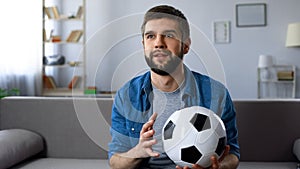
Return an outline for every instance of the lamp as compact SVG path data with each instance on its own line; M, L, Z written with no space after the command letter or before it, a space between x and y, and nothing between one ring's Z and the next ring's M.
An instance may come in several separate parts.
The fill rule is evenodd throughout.
M296 23L292 23L288 25L287 35L286 40L286 47L300 47L300 22Z
M258 68L265 68L269 67L273 65L273 60L271 55L259 55Z

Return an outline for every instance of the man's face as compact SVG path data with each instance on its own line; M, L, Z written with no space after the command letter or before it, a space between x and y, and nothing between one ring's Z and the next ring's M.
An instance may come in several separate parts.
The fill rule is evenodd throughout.
M179 29L178 22L170 19L164 18L158 19L151 20L146 23L143 41L145 56L148 66L156 73L162 75L168 75L172 73L182 61L183 55L184 53L181 38L182 40L182 34Z

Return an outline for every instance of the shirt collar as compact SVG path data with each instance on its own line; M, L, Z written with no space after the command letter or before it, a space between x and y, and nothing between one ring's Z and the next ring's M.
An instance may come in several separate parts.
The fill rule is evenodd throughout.
M185 78L186 84L185 88L183 95L187 95L191 97L198 97L198 89L196 81L192 71L185 65L184 64L185 74Z
M182 94L182 97L188 97L186 96L193 97L199 98L198 93L199 93L198 91L197 84L192 71L184 64L185 80L185 86L186 86ZM151 83L151 74L149 70L145 75L145 80L142 86L142 91L144 91L143 95L144 94L146 94L148 97L150 93L151 93L153 89Z

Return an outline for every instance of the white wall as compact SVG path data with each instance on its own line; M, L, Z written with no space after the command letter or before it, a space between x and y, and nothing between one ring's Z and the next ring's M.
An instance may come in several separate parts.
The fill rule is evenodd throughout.
M145 71L147 67L144 60L142 49L140 33L140 27L142 20L142 14L151 7L158 4L169 4L181 9L186 16L193 27L192 36L192 51L186 56L185 61L192 69L203 73L211 75L221 81L225 82L231 94L234 99L247 98L257 98L257 68L258 56L261 54L271 54L276 60L277 64L294 64L300 68L300 48L285 48L285 40L287 25L292 22L300 22L300 0L259 0L255 1L237 0L228 0L224 1L216 0L187 0L183 1L179 0L149 0L145 1L135 0L87 0L87 86L97 86L99 90L115 90L132 77L140 73ZM239 3L267 3L267 27L259 27L237 28L235 25L235 5ZM212 25L213 21L231 21L231 42L228 44L211 44L205 37L212 41ZM210 48L209 45L217 50L210 49L209 54L218 55L221 65L216 64L216 71L224 70L225 76L225 80L221 78L222 72L215 74L212 69L205 64L206 51L196 51L197 48L204 46ZM299 79L300 79L298 71L297 90L300 88ZM300 97L299 90L295 96ZM201 36L200 40L193 40L198 38Z

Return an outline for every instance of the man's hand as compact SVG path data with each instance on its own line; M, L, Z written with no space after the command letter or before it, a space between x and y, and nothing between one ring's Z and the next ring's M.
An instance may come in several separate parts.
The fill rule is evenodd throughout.
M136 152L135 156L138 158L154 157L158 157L160 153L154 152L153 153L152 146L157 143L157 140L153 139L153 136L155 132L153 129L153 125L156 119L157 115L157 113L153 113L148 122L144 124L140 132L140 136L139 143L134 147L134 151Z
M110 167L113 169L133 169L138 167L144 158L149 157L158 157L160 153L153 152L152 149L152 145L156 144L156 140L152 138L154 134L153 125L157 116L157 113L154 113L150 118L148 122L144 124L140 132L140 139L138 144L134 147L128 151L124 153L117 153L113 155L110 159Z
M223 155L221 156L219 160L218 160L216 156L213 156L210 158L211 162L212 165L208 168L211 169L219 169L221 165L221 161L225 158L226 155L228 155L230 149L229 145L226 145ZM192 168L191 169L200 169L204 169L204 168L196 164L193 164ZM182 168L183 167L177 166L176 165L176 169L190 169L189 167L186 166Z

